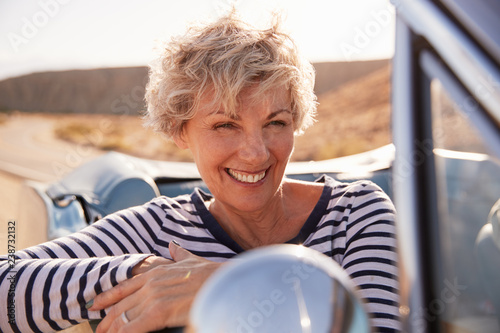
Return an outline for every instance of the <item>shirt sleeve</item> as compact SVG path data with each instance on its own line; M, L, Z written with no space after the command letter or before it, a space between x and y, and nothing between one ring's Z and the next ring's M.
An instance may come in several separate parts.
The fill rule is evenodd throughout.
M376 332L396 332L401 330L401 324L399 318L399 290L397 256L397 245L395 225L395 209L389 197L376 185L370 182L361 182L354 195L346 227L346 244L342 265L359 289L359 294L369 314L372 326Z
M0 311L0 332L42 332L57 331L90 319L99 319L105 317L105 311L87 311L85 305L98 294L131 277L133 267L152 254L156 254L155 247L158 241L157 236L162 226L161 218L162 214L161 208L148 204L112 214L77 233L16 252L14 257L0 256L0 307L8 311Z

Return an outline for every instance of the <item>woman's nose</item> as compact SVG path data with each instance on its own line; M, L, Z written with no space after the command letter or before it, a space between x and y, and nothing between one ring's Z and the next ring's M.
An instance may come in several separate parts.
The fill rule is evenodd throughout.
M261 164L267 161L269 157L269 151L264 137L262 131L257 133L252 133L245 136L240 145L239 154L240 158L245 162L251 164Z

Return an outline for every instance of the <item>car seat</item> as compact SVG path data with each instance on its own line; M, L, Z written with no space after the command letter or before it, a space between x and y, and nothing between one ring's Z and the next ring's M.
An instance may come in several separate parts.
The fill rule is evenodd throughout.
M500 200L498 200L491 209L488 218L488 223L483 226L478 235L475 245L475 253L478 261L480 277L481 277L485 291L495 307L497 318L500 326Z

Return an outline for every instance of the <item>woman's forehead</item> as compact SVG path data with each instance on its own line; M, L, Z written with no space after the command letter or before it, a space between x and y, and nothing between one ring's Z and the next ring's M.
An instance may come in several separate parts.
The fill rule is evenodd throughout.
M290 91L284 87L280 87L264 90L263 90L257 85L253 85L246 88L242 89L235 99L236 104L235 107L227 107L227 105L231 103L225 103L221 100L217 100L217 95L213 89L210 90L203 94L200 100L200 110L203 110L209 114L223 113L230 116L235 116L241 109L257 105L265 105L272 108L291 109L291 102Z
M258 103L262 102L271 103L290 103L290 94L289 90L284 87L278 87L270 89L264 90L257 86L252 86L242 90L238 97L238 101L240 101L243 103Z

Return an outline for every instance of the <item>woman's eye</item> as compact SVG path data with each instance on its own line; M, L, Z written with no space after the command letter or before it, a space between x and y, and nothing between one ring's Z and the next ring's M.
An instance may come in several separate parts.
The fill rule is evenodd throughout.
M234 128L234 125L231 123L222 123L214 125L214 129L229 129Z
M275 120L276 121L272 121L268 124L271 126L285 127L287 124L287 123L283 121Z

